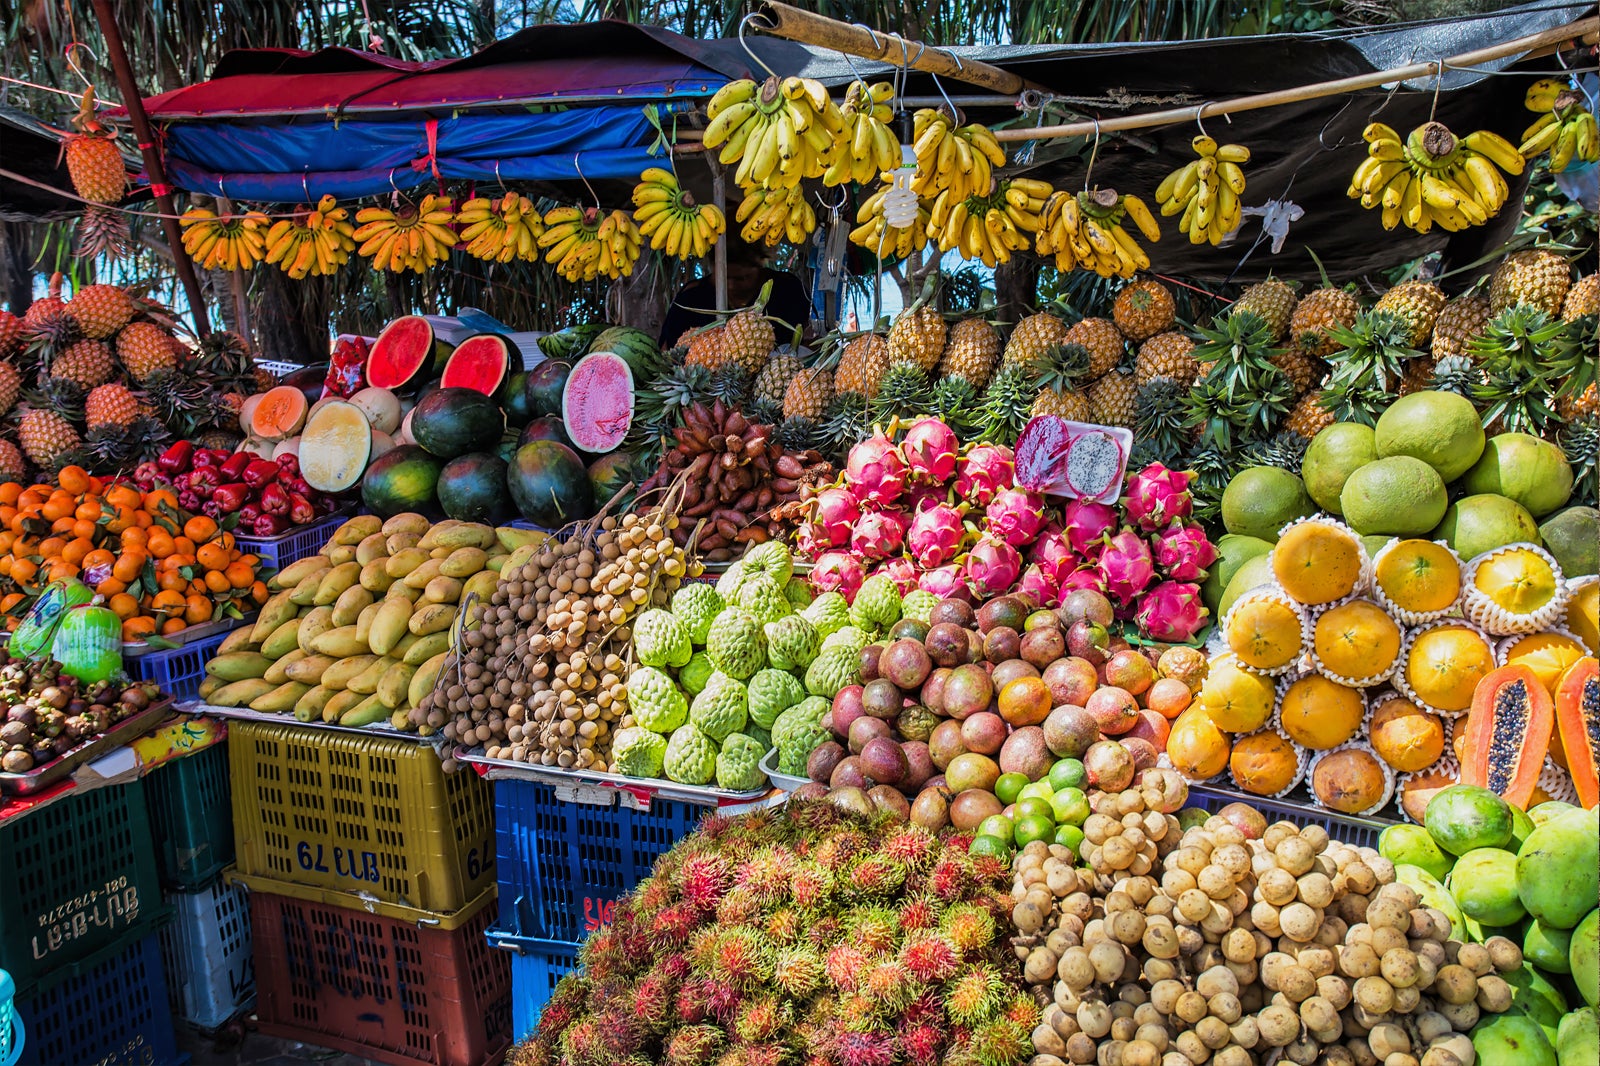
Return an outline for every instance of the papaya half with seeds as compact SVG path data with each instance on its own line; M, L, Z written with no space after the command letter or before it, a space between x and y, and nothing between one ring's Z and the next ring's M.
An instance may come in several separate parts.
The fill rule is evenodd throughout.
M1537 783L1548 748L1554 721L1554 705L1547 690L1530 667L1510 664L1492 671L1477 684L1461 750L1461 783L1487 788L1515 806L1526 808Z
M1566 670L1557 685L1554 710L1556 734L1565 756L1565 763L1583 807L1593 808L1600 803L1600 781L1597 777L1597 764L1600 760L1600 663L1593 657L1583 657Z

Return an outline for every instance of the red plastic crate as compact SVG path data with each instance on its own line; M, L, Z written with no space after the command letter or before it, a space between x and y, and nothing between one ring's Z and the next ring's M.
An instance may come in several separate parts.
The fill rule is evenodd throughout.
M512 1041L511 974L507 955L490 947L484 933L498 914L492 888L464 910L448 916L418 912L410 922L336 906L321 900L319 890L284 884L280 887L308 899L257 890L260 882L253 878L250 905L257 988L256 1012L261 1032L307 1042L398 1066L484 1066L499 1059Z

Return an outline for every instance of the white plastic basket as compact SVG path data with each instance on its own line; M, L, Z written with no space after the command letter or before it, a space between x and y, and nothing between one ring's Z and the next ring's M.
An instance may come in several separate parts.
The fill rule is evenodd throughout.
M174 913L173 921L160 931L162 956L168 980L169 998L173 1012L200 1029L217 1029L254 1004L256 992L250 929L250 912L246 888L237 884L225 884L220 878L208 888L194 893L173 893L165 896Z

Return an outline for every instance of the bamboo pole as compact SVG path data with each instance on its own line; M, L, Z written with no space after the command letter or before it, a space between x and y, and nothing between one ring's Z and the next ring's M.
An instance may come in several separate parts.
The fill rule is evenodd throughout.
M751 24L774 36L846 53L873 61L888 62L1010 95L1034 86L1022 77L987 63L957 58L952 52L927 46L923 43L849 24L773 0L764 0L756 10L765 19Z
M720 312L728 310L727 257L728 241L734 239L731 227L715 242L713 253L713 266L716 309ZM725 168L715 162L712 167L713 177L713 202L725 218L729 217L726 188Z
M1592 16L1556 28L1451 57L1336 80L1186 107L1106 119L1049 126L995 130L997 141L1025 141L1080 136L1160 126L1332 96L1440 73L1441 66L1465 68L1581 38L1588 40L1600 34L1600 17Z
M197 336L203 339L211 333L202 292L193 264L184 246L171 191L126 50L112 11L110 0L94 0L94 9L132 126L139 143L176 270L190 304Z

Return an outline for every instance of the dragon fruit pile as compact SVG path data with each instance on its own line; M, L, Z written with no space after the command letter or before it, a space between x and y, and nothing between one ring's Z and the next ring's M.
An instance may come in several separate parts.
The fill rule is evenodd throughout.
M852 448L840 482L815 494L810 520L799 529L797 554L814 562L810 581L820 591L836 590L850 600L869 574L887 573L905 594L919 588L935 596L981 601L1017 588L1045 607L1056 607L1065 593L1085 587L1106 594L1122 617L1150 639L1172 642L1192 641L1207 622L1199 585L1217 556L1202 527L1191 519L1190 475L1153 463L1129 477L1116 505L1077 499L1062 503L1016 484L1013 452L1003 445L979 444L962 447L953 431L939 419L925 417L911 425L896 442L880 432Z

